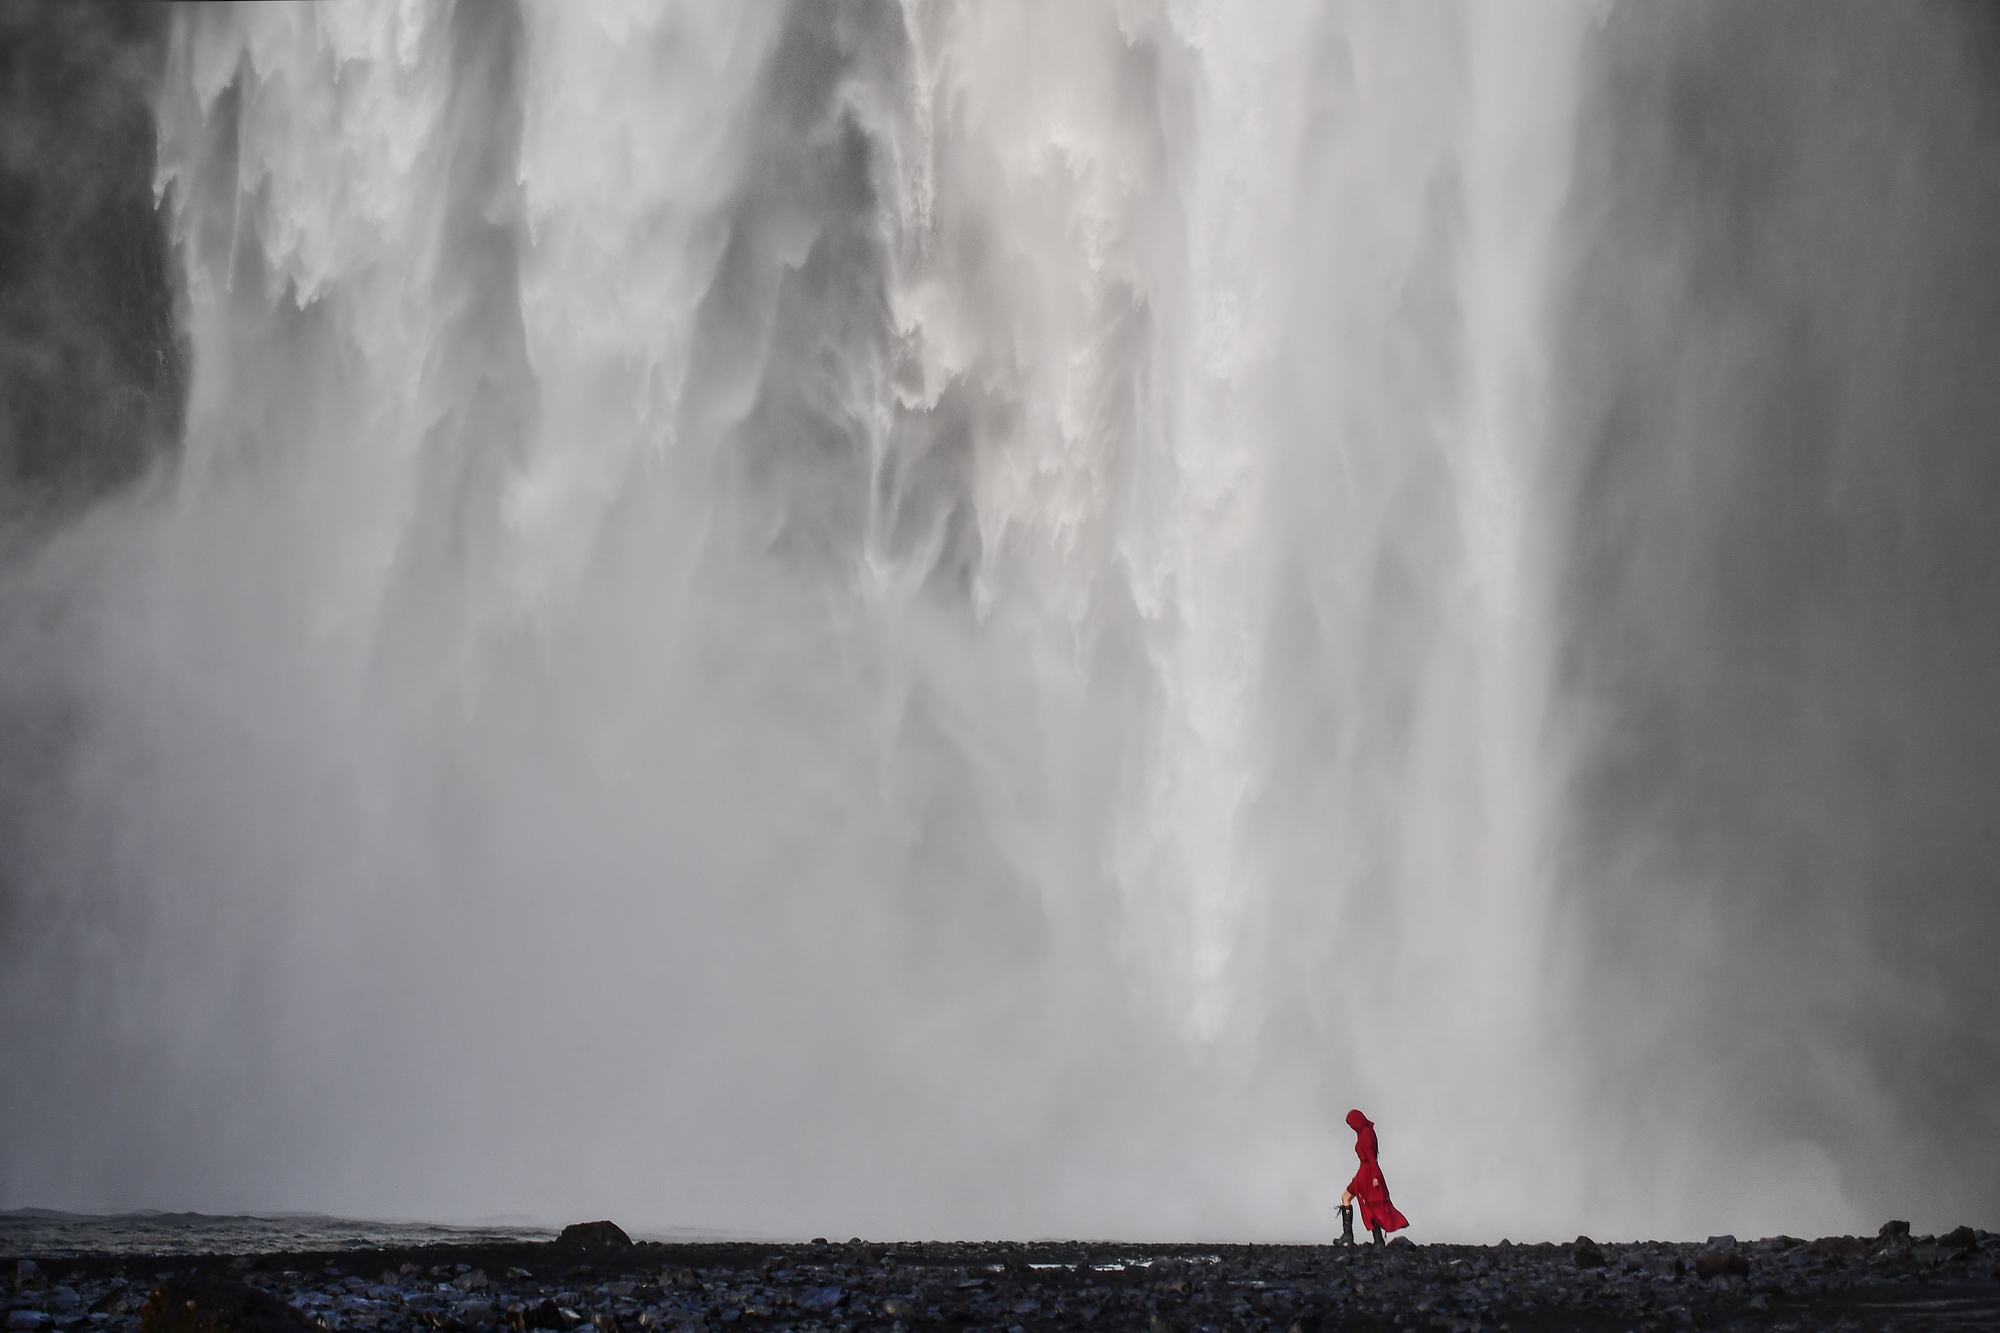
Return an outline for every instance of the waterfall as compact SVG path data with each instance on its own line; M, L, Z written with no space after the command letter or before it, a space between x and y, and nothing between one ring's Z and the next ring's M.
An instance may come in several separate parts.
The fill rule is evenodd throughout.
M1345 1108L1377 1118L1399 1201L1433 1239L1575 1230L1586 1189L1551 844L1568 751L1552 705L1551 320L1589 6L1202 0L377 2L177 10L159 106L159 190L178 251L192 380L181 459L59 535L11 595L66 608L15 660L76 722L23 878L35 945L8 985L15 1012L66 1015L31 1053L5 1191L73 1205L314 1208L375 1217L582 1216L780 1233L1328 1236L1351 1160ZM63 1034L89 1030L107 1050L78 1061Z

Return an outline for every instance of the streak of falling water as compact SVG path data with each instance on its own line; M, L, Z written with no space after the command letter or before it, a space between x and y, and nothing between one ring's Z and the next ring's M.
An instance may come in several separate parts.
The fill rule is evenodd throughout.
M66 778L70 813L34 850L47 917L97 924L49 938L12 1001L123 1034L108 1067L40 1054L36 1085L82 1114L19 1113L38 1150L8 1157L5 1193L57 1203L311 1208L444 1218L515 1212L792 1232L1326 1235L1349 1156L1341 1111L1361 1103L1386 1124L1406 1208L1435 1236L1567 1223L1571 1182L1549 1163L1565 1108L1485 1094L1565 1085L1544 1037L1545 828L1561 754L1546 730L1547 578L1536 539L1550 240L1566 189L1579 9L1418 3L564 3L275 5L180 12L160 127L196 369L185 459L175 476L68 537L36 574L94 607L45 669L91 719Z

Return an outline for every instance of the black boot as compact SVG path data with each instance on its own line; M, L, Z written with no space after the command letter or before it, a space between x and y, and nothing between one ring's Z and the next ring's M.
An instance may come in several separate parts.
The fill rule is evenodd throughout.
M1371 1228L1374 1243L1377 1248L1382 1248L1386 1245L1385 1236L1383 1230L1378 1224Z
M1340 1243L1344 1246L1352 1247L1355 1243L1353 1232L1353 1205L1340 1205L1339 1210L1342 1220L1342 1234Z

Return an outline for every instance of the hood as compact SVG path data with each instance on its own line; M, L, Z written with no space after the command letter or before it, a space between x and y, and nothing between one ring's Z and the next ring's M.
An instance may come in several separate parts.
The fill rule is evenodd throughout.
M1347 1113L1346 1122L1351 1128L1358 1132L1365 1127L1371 1127L1372 1123L1359 1109L1352 1109Z

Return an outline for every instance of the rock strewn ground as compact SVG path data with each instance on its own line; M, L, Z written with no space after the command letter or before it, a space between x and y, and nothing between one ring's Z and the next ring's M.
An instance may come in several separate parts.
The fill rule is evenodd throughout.
M387 1333L697 1333L917 1333L970 1330L1316 1333L1347 1329L1458 1333L1538 1333L1560 1329L1678 1333L1679 1329L1772 1330L1776 1333L1890 1333L1928 1328L2000 1328L2000 1238L1962 1228L1946 1237L1913 1237L1893 1223L1879 1237L1673 1243L1464 1246L1144 1246L1061 1243L709 1245L624 1244L617 1232L570 1233L568 1242L205 1258L84 1257L17 1264L5 1324L14 1333L339 1333L357 1329Z

